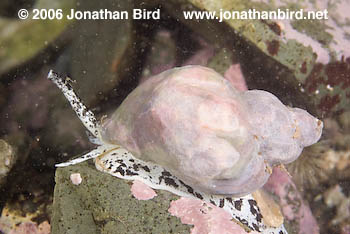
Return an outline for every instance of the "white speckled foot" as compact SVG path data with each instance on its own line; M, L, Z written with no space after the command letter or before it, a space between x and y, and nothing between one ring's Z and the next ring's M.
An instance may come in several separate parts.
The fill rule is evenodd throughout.
M276 228L270 228L264 225L260 211L254 198L250 195L239 198L226 197L215 195L208 195L199 191L197 191L184 183L165 169L158 165L150 162L145 162L136 158L129 152L122 147L111 150L96 158L95 163L97 169L101 171L106 172L116 177L129 180L140 180L152 188L166 190L180 196L186 197L190 197L203 200L211 203L228 211L236 221L248 227L252 230L258 231L264 233L274 233L283 234L287 233L283 226Z

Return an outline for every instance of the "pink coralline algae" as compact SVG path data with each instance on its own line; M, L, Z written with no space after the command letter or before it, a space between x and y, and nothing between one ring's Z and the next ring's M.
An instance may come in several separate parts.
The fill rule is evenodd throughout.
M141 182L138 180L134 180L131 189L132 194L136 199L141 200L148 200L153 198L157 195L155 191L147 185L142 182Z
M243 75L241 69L240 64L232 64L225 73L224 76L224 78L228 80L232 85L235 88L240 91L245 91L247 90L247 86Z
M319 234L319 228L315 219L308 205L304 201L300 193L297 189L295 185L290 177L287 173L282 170L278 168L274 168L273 173L264 187L267 190L271 192L276 195L279 199L279 203L282 209L284 217L292 223L298 224L294 228L296 231L296 233L303 234Z
M228 212L209 203L203 202L203 201L190 198L183 198L183 197L178 200L171 202L169 210L168 210L171 214L180 218L182 223L187 224L194 225L190 233L193 234L216 233L229 234L249 234L239 225L233 221L231 216ZM257 232L253 231L248 233L251 234L257 234Z
M36 223L30 222L26 222L22 223L14 229L9 232L9 234L49 234L51 233L50 229L50 225L46 220L38 225Z
M222 194L239 196L250 193L263 186L269 177L273 166L292 162L299 156L303 148L317 142L320 137L323 125L321 121L315 118L305 111L297 108L290 108L285 106L271 93L259 90L239 91L220 75L213 70L202 66L186 66L169 70L148 79L136 88L124 101L111 118L103 123L101 134L103 142L121 145L134 155L144 161L152 161L162 166L190 186L201 191L211 194Z

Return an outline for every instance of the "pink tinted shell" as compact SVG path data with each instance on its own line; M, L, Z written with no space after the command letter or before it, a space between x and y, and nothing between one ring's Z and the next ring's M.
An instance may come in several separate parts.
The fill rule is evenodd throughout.
M129 95L115 112L110 119L104 122L101 133L102 141L122 145L136 157L146 161L152 161L164 167L188 185L207 193L213 194L242 195L250 193L264 185L270 175L271 167L277 164L288 163L296 159L300 154L303 148L318 141L322 131L322 122L312 116L305 111L297 108L289 108L285 106L273 95L267 92L258 90L246 91L238 91L226 80L212 69L200 66L186 66L169 70L151 78L141 84Z

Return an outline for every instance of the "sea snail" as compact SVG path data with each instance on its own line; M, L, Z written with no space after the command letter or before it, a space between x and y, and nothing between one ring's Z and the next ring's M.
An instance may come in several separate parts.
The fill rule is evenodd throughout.
M242 92L238 91L225 79L213 70L202 66L186 66L168 70L147 80L136 88L124 101L110 118L102 124L100 131L102 141L112 144L118 144L124 147L136 157L144 161L149 161L159 164L188 185L209 194L218 194L240 196L250 193L263 186L269 177L273 166L293 162L301 153L303 148L317 142L321 135L323 123L302 109L285 107L275 96L268 92L259 90L253 90Z
M112 116L101 124L76 95L69 83L70 79L65 79L50 71L48 76L61 90L82 122L90 133L90 140L98 147L84 155L70 161L55 165L59 167L72 165L95 157L96 168L119 178L130 180L139 180L153 188L166 190L180 196L197 198L222 208L229 212L236 221L252 230L264 233L287 233L283 225L279 227L270 227L265 224L255 200L249 193L261 187L269 177L272 166L290 162L296 159L304 147L315 143L320 137L323 124L304 110L286 107L274 96L268 92L256 90L242 92L235 89L234 86L213 70L199 66L186 66L166 71L143 82L128 96Z

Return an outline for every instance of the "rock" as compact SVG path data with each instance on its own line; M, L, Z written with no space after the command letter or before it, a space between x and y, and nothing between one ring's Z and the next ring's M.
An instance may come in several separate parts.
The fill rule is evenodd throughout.
M96 102L104 98L102 94L112 91L122 79L131 80L134 78L131 74L132 67L137 64L137 55L139 47L135 46L137 36L133 35L133 29L131 18L120 20L80 20L73 28L74 37L71 48L71 73L72 77L79 85L78 95L88 104ZM82 1L80 0L76 10L85 11L92 11L102 9L107 9L111 11L128 11L131 16L132 1L122 1L117 4L112 0L108 0L103 2L93 1Z
M5 141L1 139L0 140L0 186L4 184L6 180L7 174L8 174L15 163L17 158L16 155L15 151L10 144L9 144Z
M336 207L336 214L332 219L330 223L330 225L336 226L342 223L347 224L349 220L350 216L350 197L346 197L342 190L342 189L338 184L331 188L330 188L323 193L324 201L324 202L328 207L333 208L331 207Z
M143 76L140 81L140 84L149 77L162 72L175 66L176 64L176 49L177 51L176 43L169 30L160 30L156 32L153 38L153 42L147 55L143 71Z
M151 200L143 201L139 201L132 196L130 191L131 185L127 181L116 178L96 170L94 165L85 162L80 164L68 167L57 169L55 179L56 183L54 195L52 226L52 234L65 233L115 233L115 229L120 233L189 233L190 226L181 224L180 220L171 216L168 212L170 201L179 198L166 191L157 191L158 196ZM74 185L69 178L72 173L80 173L82 178L82 183L78 185Z
M339 123L344 132L349 133L350 133L350 111L349 111L342 113L339 117Z
M2 209L0 220L0 233L13 234L50 234L50 225L47 220L47 212L43 213L44 209L46 212L46 208L43 209L43 207L33 210L33 212L27 212L23 210L16 209L16 205L12 204L6 203ZM25 201L24 203L22 199L20 206L17 206L17 208L26 206Z
M29 19L34 15L30 13L29 18L25 20L18 20L18 18L10 18L0 17L0 45L1 49L0 58L0 74L3 74L12 69L28 61L36 56L60 35L72 21L68 20L64 17L60 20L33 20ZM49 8L54 9L63 9L62 14L67 14L69 9L74 7L75 1L65 0L58 1L50 0L51 1L43 0L38 0L33 7L37 9ZM42 65L48 61L41 61ZM42 58L43 60L47 60L47 58ZM32 12L30 8L28 12Z

